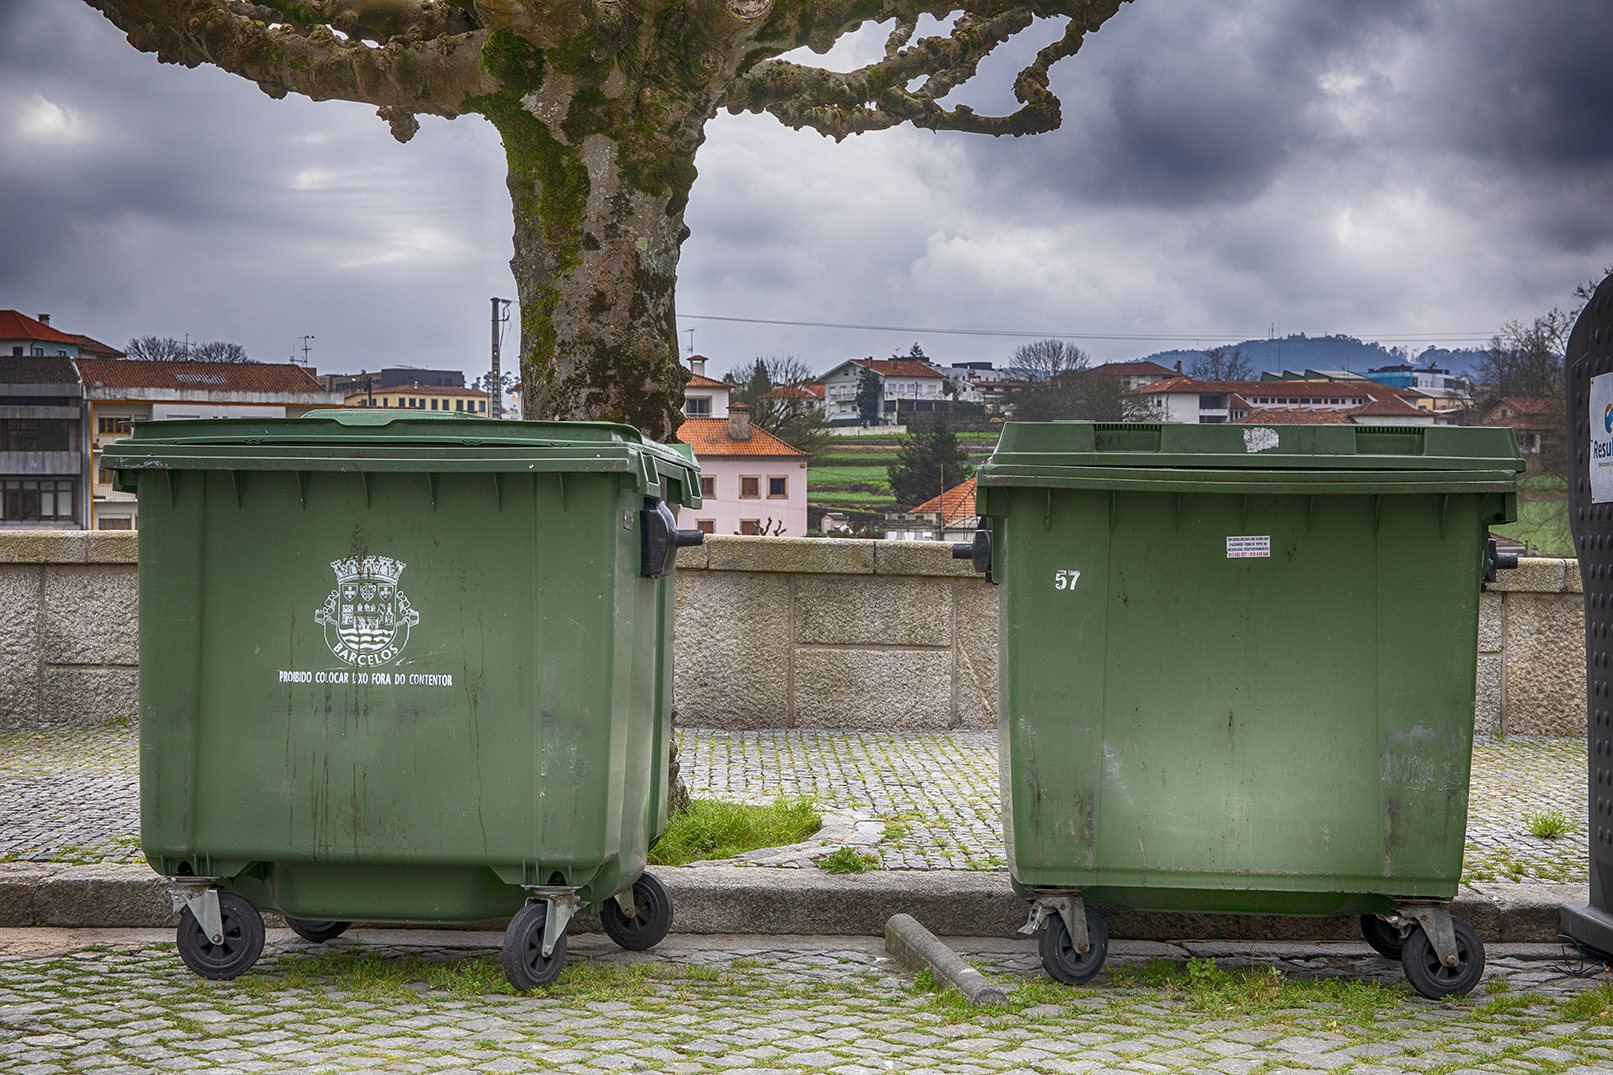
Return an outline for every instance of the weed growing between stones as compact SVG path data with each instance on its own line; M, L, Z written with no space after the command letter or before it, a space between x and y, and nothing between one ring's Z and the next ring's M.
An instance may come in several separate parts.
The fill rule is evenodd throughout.
M818 831L822 823L821 811L814 798L803 796L793 798L781 797L771 804L759 806L708 799L691 799L687 809L670 820L665 833L648 855L652 865L680 866L694 861L729 858L748 851L799 843Z
M826 872L839 874L862 873L879 867L879 856L859 852L849 846L843 846L817 861L817 865Z
M1530 811L1523 816L1527 831L1534 837L1544 839L1553 839L1564 835L1570 828L1566 815L1560 810L1554 808L1538 811Z
M1613 1024L1613 982L1605 982L1592 989L1586 990L1560 1002L1561 1015L1572 1020L1581 1020L1603 1025Z
M1378 1015L1396 1010L1412 996L1405 984L1384 985L1376 982L1330 978L1307 980L1288 977L1274 967L1221 969L1213 959L1192 958L1184 964L1156 957L1139 967L1117 966L1111 971L1116 985L1153 987L1184 1001L1191 1010L1247 1014L1307 1007L1318 1003L1338 1005L1359 1021L1370 1022Z

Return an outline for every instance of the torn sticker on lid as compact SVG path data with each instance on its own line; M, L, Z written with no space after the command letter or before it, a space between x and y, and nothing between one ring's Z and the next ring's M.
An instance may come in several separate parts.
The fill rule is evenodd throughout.
M1243 430L1243 438L1247 452L1253 453L1277 447L1279 442L1278 434L1275 430L1263 427L1258 427Z

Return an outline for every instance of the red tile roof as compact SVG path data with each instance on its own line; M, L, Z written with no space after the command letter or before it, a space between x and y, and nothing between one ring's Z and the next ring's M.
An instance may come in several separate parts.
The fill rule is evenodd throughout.
M81 359L76 360L82 382L87 389L155 389L232 392L325 393L324 389L304 367L292 364L238 363L188 361L147 361L127 359Z
M912 514L941 512L943 526L959 518L976 515L975 502L976 479L972 478L911 509Z
M797 386L782 386L764 394L763 398L783 398L824 400L825 386L818 384L805 384Z
M79 343L79 338L59 331L34 318L23 315L17 310L0 310L0 339L9 340L22 339L61 343Z
M72 339L78 343L80 350L80 354L86 357L96 356L114 358L120 358L125 357L125 353L92 338L81 334L70 334Z
M1161 375L1173 377L1180 376L1177 370L1146 360L1135 360L1124 362L1111 362L1087 369L1089 373L1117 376L1134 375Z
M945 379L945 375L920 363L909 360L898 359L886 360L861 359L853 361L858 365L870 368L876 372L886 376L921 377Z
M1419 408L1396 395L1390 395L1384 398L1374 398L1372 402L1348 410L1351 415L1377 416L1424 416L1432 414L1432 411Z
M1258 425L1300 425L1351 424L1347 411L1340 409L1334 410L1276 408L1256 410L1239 419L1234 420L1237 424Z
M712 379L699 374L691 374L690 380L685 387L710 388L731 388L732 386L722 381Z
M685 418L676 435L677 440L691 446L697 456L706 455L715 457L734 456L798 457L805 458L810 454L796 449L756 426L751 426L751 440L734 440L729 437L730 421L726 418L696 418Z

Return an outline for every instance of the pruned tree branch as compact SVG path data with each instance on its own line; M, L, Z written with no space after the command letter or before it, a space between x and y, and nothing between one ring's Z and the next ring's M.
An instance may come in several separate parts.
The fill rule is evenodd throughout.
M478 64L488 30L468 29L452 33L445 27L469 23L464 10L438 0L271 0L267 4L241 0L87 0L125 33L136 49L157 54L159 61L193 67L206 62L253 81L272 98L298 93L315 100L338 99L375 105L401 142L418 130L417 113L455 118L464 96L493 92L499 83ZM385 34L387 43L375 48L363 40ZM439 30L428 40L427 29Z
M1088 30L1097 28L1124 0L1077 0L1059 5L979 3L959 16L947 37L928 37L909 45L916 23L916 12L891 12L895 24L887 41L885 60L848 73L834 72L781 59L764 59L734 80L724 102L730 113L766 111L793 128L809 127L838 141L850 134L889 128L906 122L918 127L1015 136L1053 131L1061 124L1060 102L1048 87L1050 66L1078 50ZM1014 84L1015 98L1024 106L1005 117L980 116L965 104L947 110L938 101L975 75L981 60L1039 17L1062 16L1068 19L1063 37L1039 51L1035 60L1018 74ZM815 23L809 47L818 48L817 36L830 37ZM859 25L853 21L840 29L843 34ZM908 85L920 77L925 82L909 91Z

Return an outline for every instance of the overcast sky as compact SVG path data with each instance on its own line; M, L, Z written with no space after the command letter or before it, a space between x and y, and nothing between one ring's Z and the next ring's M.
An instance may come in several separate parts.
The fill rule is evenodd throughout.
M1343 333L1400 344L1457 346L1571 300L1571 290L1613 261L1613 3L1590 0L1135 0L1053 72L1066 120L1058 133L1016 140L900 129L834 142L760 116L718 117L700 154L677 290L681 323L717 373L759 355L791 353L815 368L920 344L937 361L1005 360L1019 338L942 333L941 329L1147 337L1080 341L1099 360L1278 332ZM89 7L66 0L0 0L0 307L53 314L53 324L116 344L147 334L239 341L257 359L284 362L309 334L311 363L330 372L401 364L487 370L489 296L513 297L509 208L498 136L482 118L430 119L406 146L364 105L267 98L252 84L213 69L158 65ZM1011 75L1056 29L1044 22L1015 40L949 101L1011 109ZM884 33L870 26L825 59L843 70L880 55ZM697 320L689 314L892 327L849 331Z

